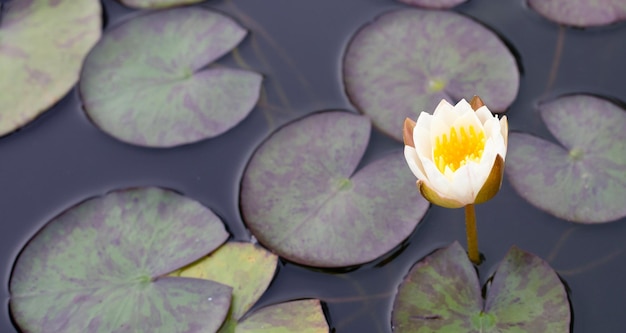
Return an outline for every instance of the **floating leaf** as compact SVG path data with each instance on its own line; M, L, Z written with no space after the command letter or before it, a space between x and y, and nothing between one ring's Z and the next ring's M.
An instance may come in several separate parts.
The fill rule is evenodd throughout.
M277 256L259 247L249 243L243 243L229 242L207 257L181 270L178 276L200 278L215 281L233 287L233 292L230 319L235 322L243 317L243 316L261 296L270 284L275 272L277 261Z
M235 333L290 333L294 332L303 333L328 333L329 329L320 304L319 300L302 300L283 303L263 308L244 320L242 323L237 326Z
M620 21L626 19L626 2L623 0L528 0L530 7L547 18L558 23L568 25L581 27L605 25Z
M517 94L519 83L519 74L513 55L494 33L470 19L452 12L417 10L403 10L387 13L360 30L349 44L344 60L343 74L347 92L357 108L371 118L375 126L398 140L402 140L402 124L406 116L415 120L421 111L432 112L441 99L453 101L479 94L492 111L503 111L511 104Z
M566 292L558 277L545 261L513 246L497 269L487 293L486 301L482 299L480 286L474 269L462 247L456 242L446 248L438 250L415 265L400 286L394 304L392 319L395 332L429 333L435 332L502 333L534 333L539 332L562 333L569 332L570 322L570 309Z
M109 31L94 48L87 58L81 78L80 87L86 112L99 127L119 139L136 145L167 147L193 142L218 135L233 127L249 114L259 97L261 78L259 74L237 69L219 68L203 69L206 65L220 57L238 44L247 33L233 20L220 14L199 8L189 7L148 13L130 20Z
M68 92L77 81L83 59L101 35L101 6L99 0L58 0L54 1L44 0L13 0L4 4L0 19L0 92L0 136L9 133L31 121L55 103Z
M281 256L298 263L321 267L339 267L359 264L373 260L395 247L411 233L426 211L428 204L416 190L414 177L406 166L402 152L394 152L354 173L367 145L371 127L368 118L344 112L324 112L301 119L277 131L255 152L244 174L241 189L241 208L247 225L258 240Z
M11 297L10 308L16 322L24 332L175 332L215 332L226 316L229 307L231 288L216 282L176 277L163 277L169 272L193 261L217 248L228 236L219 218L208 209L195 202L169 191L153 188L113 192L101 197L88 200L56 217L29 242L17 260L10 284Z
M300 332L305 333L328 332L328 327L319 300L308 300L288 302L263 308L242 322L241 319L264 292L273 278L278 258L269 252L253 244L231 242L225 244L209 256L193 264L182 269L178 274L180 276L206 279L216 281L233 287L233 293L231 309L226 321L220 329L220 333L245 332Z
M122 3L127 6L137 8L149 8L147 9L164 8L191 4L198 3L205 0L118 0Z
M462 3L468 0L398 0L401 2L411 5L415 6L428 8L433 9L444 9L451 8Z
M540 113L549 130L559 142L560 145L523 133L511 133L506 170L510 181L519 194L534 205L558 217L576 222L591 223L607 222L626 216L626 206L623 201L626 196L626 116L625 111L608 101L595 97L583 95L574 95L560 98L540 106Z

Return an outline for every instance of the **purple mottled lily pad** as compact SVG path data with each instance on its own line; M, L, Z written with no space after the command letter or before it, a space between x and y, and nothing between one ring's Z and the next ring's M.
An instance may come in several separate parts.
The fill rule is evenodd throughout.
M122 3L127 6L135 8L145 8L149 9L164 8L186 5L197 3L204 1L205 0L118 0Z
M42 0L13 0L3 5L0 29L0 100L0 136L9 133L26 124L57 102L71 89L78 79L80 69L86 55L101 36L101 5L99 0L58 0L54 1Z
M241 207L245 222L258 240L276 253L292 261L307 265L321 267L341 267L359 264L373 260L395 247L411 233L426 211L428 204L415 188L415 180L406 167L402 152L394 152L354 172L367 146L371 127L369 120L365 117L344 112L325 112L312 115L294 122L275 132L254 154L244 174L241 189Z
M371 118L375 126L396 139L402 140L402 125L405 118L416 119L422 111L432 112L442 99L455 100L479 95L493 112L503 112L513 101L517 94L519 83L519 73L514 57L501 40L490 30L468 18L452 12L408 9L386 13L360 30L350 42L344 59L343 74L347 93L357 108Z
M154 188L147 188L114 192L84 202L68 210L51 221L28 243L18 258L10 282L10 308L16 322L24 332L163 332L216 332L226 316L230 303L231 288L217 282L177 277L168 277L164 275L207 254L224 242L228 235L218 217L200 204L170 191Z
M626 206L623 201L626 195L626 114L623 109L606 100L586 95L571 95L540 105L540 113L548 128L560 144L556 144L524 133L510 133L506 171L510 181L519 194L534 205L558 217L575 222L590 223L608 222L626 216Z
M613 23L626 19L626 1L622 0L528 0L529 6L542 15L551 20L561 24L582 27L607 25Z
M203 68L233 48L245 37L246 31L231 19L223 15L200 8L187 7L148 13L129 20L107 32L86 59L85 66L81 76L80 88L86 112L97 126L120 140L143 146L168 147L189 143L219 135L236 125L248 115L258 100L262 78L259 74L243 70L218 67Z
M468 0L399 0L399 1L409 5L427 8L434 9L444 9L451 8L462 3Z
M248 311L258 300L268 287L274 275L278 257L259 246L249 243L230 242L225 244L209 256L190 265L175 273L178 276L206 279L222 283L233 288L231 308L228 317L220 329L220 333L245 332L300 332L305 333L328 332L328 325L326 321L319 300L311 300L288 302L263 308L249 316L245 316Z
M433 332L502 333L533 333L540 332L563 333L569 332L571 316L568 299L565 289L557 275L545 261L516 247L512 247L498 268L488 289L486 300L482 298L480 285L474 269L462 247L456 242L446 248L438 250L415 265L400 286L394 303L392 317L395 332L427 333Z

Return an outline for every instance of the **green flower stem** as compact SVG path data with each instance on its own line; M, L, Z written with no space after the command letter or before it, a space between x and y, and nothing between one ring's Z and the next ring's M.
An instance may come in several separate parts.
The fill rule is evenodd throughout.
M476 265L480 264L480 255L478 249L478 243L476 223L474 204L470 204L465 206L466 222L467 243L469 259Z

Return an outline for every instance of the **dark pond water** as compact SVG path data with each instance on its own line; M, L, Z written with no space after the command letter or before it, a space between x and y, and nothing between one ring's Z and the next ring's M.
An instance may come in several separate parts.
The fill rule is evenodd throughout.
M130 146L111 138L93 126L82 111L78 94L75 88L53 108L28 126L0 140L0 275L2 307L0 314L0 332L16 332L8 312L8 283L14 259L30 237L51 218L77 202L115 189L143 185L154 185L175 189L213 209L223 219L234 239L248 240L249 236L238 211L239 183L247 160L258 145L276 127L313 111L327 109L353 109L344 93L341 78L341 57L351 35L362 25L385 11L404 6L389 0L329 0L307 1L281 0L215 0L202 5L225 12L253 31L237 50L239 57L229 55L220 62L232 66L245 66L265 74L266 100L239 126L217 138L173 149L149 149ZM573 332L626 332L626 289L622 286L626 278L626 219L604 225L582 226L555 218L535 208L519 197L505 179L502 190L492 201L477 207L480 247L487 259L480 267L481 280L486 280L510 246L515 244L548 260L569 286L574 318ZM507 113L511 129L550 137L533 107L540 101L566 93L587 92L626 100L626 23L586 30L561 28L531 11L522 0L473 0L454 9L492 27L513 49L523 70L518 98ZM257 307L293 299L315 297L325 301L328 319L335 333L390 332L390 311L397 285L415 262L437 248L465 238L463 211L432 207L411 237L392 254L350 272L313 270L288 263L281 263L277 276ZM374 133L365 161L402 145L378 133ZM134 13L112 0L104 0L107 28Z

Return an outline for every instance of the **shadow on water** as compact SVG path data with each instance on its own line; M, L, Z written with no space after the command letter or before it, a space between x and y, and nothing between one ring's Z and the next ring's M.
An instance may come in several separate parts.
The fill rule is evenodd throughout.
M92 125L82 111L78 94L74 90L49 111L16 133L0 140L2 187L0 202L7 203L0 211L0 264L3 268L0 293L4 306L0 319L0 332L15 332L8 311L8 281L14 259L30 237L52 217L85 198L119 188L146 185L162 186L177 190L211 208L220 216L235 239L246 240L249 235L239 213L238 192L242 173L251 154L271 131L289 121L318 110L337 109L356 111L346 98L341 76L341 59L350 37L359 27L386 11L405 7L391 0L328 0L307 2L286 0L216 0L199 5L227 13L252 31L236 50L218 62L227 66L249 68L265 75L264 88L259 106L236 128L216 138L169 150L158 150L129 146L107 136ZM575 321L573 332L620 332L626 328L626 318L621 311L626 292L621 286L626 275L626 258L621 245L626 237L626 220L598 226L579 226L553 217L533 207L518 196L505 179L501 192L491 201L477 207L480 250L488 259L478 268L482 284L489 278L508 249L514 245L547 259L569 287ZM472 0L457 7L454 11L470 16L495 31L515 53L523 72L518 97L507 113L511 129L551 138L535 111L536 103L564 94L583 92L609 96L625 102L626 68L621 62L626 58L626 24L586 30L559 27L524 7L521 1ZM457 240L465 244L463 211L431 207L415 232L391 252L374 262L344 270L317 270L282 261L272 285L254 308L287 300L313 297L322 299L330 322L336 333L371 332L390 333L391 308L397 286L416 261L438 248ZM360 167L391 150L402 148L401 144L375 131ZM135 12L112 0L103 0L107 29Z

